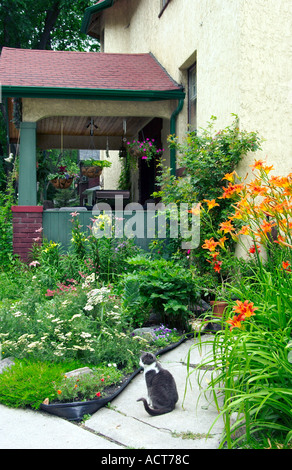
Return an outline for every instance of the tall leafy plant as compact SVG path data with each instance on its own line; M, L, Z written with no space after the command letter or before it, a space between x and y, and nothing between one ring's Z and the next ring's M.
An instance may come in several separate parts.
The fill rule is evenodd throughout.
M13 256L12 235L13 231L12 226L12 213L11 208L15 201L14 194L13 177L11 173L8 179L7 187L6 191L0 192L0 262L2 269L9 266L12 260Z
M162 322L171 327L186 327L187 320L190 313L190 306L199 298L199 289L196 280L191 271L186 269L178 263L173 260L158 259L152 259L148 256L137 256L128 260L129 266L132 272L124 276L123 282L125 286L124 297L124 302L127 308L129 303L134 309L128 312L131 316L133 323L141 324L146 320L145 313L151 311L161 316ZM136 302L133 302L133 295L128 293L136 290Z
M239 442L232 438L233 432L241 428L244 437L249 441L252 434L262 431L281 436L286 446L292 438L292 355L292 280L291 276L292 256L291 222L292 210L292 174L284 176L270 176L273 167L258 159L252 166L254 177L248 184L234 173L225 177L229 182L223 192L221 198L233 201L235 210L218 228L211 239L205 240L204 249L208 250L208 256L212 266L220 269L225 260L226 244L219 241L223 233L225 238L229 237L241 244L246 253L246 259L233 260L237 263L239 274L234 285L228 287L237 298L236 302L230 302L224 329L216 334L209 359L215 363L215 369L208 387L220 412L224 417L226 425L226 439L230 448ZM224 397L222 409L218 404L218 393ZM232 413L236 413L237 419L232 427L230 418Z
M246 153L257 151L260 147L260 139L257 133L240 130L238 116L233 114L234 119L231 125L219 131L215 130L216 117L212 115L207 127L199 132L188 132L182 144L174 134L169 137L170 148L175 148L178 156L178 167L183 168L183 175L179 177L172 175L170 169L162 163L157 180L157 184L161 189L153 195L159 197L165 204L176 203L200 204L205 200L212 202L221 195L225 183L223 179L226 174L233 172ZM229 199L224 199L220 205L216 204L212 214L212 220L215 226L224 220L232 205ZM210 235L209 229L202 219L201 224L201 234L202 240ZM204 265L204 256L199 248L194 254L200 266Z

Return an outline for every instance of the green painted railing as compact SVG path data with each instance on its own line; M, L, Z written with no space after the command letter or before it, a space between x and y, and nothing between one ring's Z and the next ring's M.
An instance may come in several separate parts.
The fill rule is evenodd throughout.
M70 245L72 225L72 217L71 213L76 210L73 208L69 208L65 211L56 209L45 210L43 213L43 235L45 239L60 243L65 251L69 250ZM127 231L132 228L137 235L134 238L137 245L146 250L147 250L150 242L155 238L154 233L151 229L155 221L156 212L154 211L150 212L142 211L133 216L133 213L121 212L112 211L111 215L112 219L117 218L117 219L121 225L123 235L129 232ZM90 233L89 225L91 227L94 216L90 210L82 211L78 211L78 218L82 231L88 234Z

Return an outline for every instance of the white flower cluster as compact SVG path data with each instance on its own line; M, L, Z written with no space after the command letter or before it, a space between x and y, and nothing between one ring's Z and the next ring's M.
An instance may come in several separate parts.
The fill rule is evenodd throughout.
M84 308L84 310L89 311L93 310L95 306L104 302L108 297L109 292L110 294L110 289L109 289L105 287L102 287L98 289L93 289L87 293L87 303Z
M74 351L78 350L94 352L96 347L97 339L88 332L83 330L83 314L74 314L70 319L62 319L55 314L55 315L50 312L42 312L43 318L42 329L37 333L30 334L26 333L13 338L13 331L0 333L0 340L3 354L10 350L19 357L23 357L28 353L32 353L36 351L39 353L46 353L48 350L52 352L54 356L61 357L65 356L67 351ZM13 306L10 309L12 317L17 318L22 317L26 320L26 314L22 313ZM39 306L40 311L43 307ZM45 326L46 320L49 320ZM36 321L39 322L38 318Z
M88 276L87 276L82 284L82 289L86 289L90 287L92 283L93 284L98 278L98 274L97 276L95 273L93 273Z

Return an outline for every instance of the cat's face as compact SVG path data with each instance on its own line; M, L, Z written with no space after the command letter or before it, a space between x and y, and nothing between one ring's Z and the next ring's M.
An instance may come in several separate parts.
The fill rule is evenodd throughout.
M147 352L143 352L140 358L140 366L143 367L146 365L149 365L155 362L156 362L156 356L154 354Z

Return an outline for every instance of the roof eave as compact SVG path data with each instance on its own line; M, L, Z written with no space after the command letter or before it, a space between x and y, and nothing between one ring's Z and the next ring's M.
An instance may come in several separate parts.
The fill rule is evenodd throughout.
M112 7L115 1L116 0L104 0L100 3L87 8L85 11L81 26L81 32L85 34L88 34L88 29L90 24L90 20L93 14L95 14L99 12L108 8Z
M71 99L109 100L132 101L152 101L175 100L180 100L185 98L185 93L183 89L171 90L141 90L107 89L72 88L50 87L9 86L7 85L2 85L2 97L9 97L32 98L48 98Z

